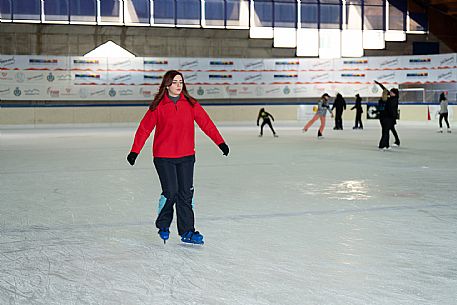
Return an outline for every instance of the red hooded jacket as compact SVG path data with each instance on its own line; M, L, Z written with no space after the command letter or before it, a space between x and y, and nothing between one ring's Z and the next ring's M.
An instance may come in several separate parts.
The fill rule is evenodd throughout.
M148 110L144 116L136 132L133 145L131 151L136 153L140 152L153 129L156 128L153 144L153 156L165 158L178 158L195 154L195 135L194 120L205 134L217 145L225 142L214 124L206 112L197 101L193 106L188 101L182 94L176 104L165 95L160 102L156 109L152 111Z

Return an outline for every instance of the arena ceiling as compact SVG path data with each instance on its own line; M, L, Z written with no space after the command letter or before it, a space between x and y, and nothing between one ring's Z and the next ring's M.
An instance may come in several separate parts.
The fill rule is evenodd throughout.
M457 0L416 0L415 2L435 9L447 15L457 18Z

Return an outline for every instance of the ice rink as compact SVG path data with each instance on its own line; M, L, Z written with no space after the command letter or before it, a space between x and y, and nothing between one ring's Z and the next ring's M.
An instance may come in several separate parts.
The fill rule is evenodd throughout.
M161 186L151 160L151 141L147 142L135 166L131 167L125 159L130 149L136 125L127 126L11 128L1 130L0 162L0 304L58 304L137 305L141 304L274 305L457 305L457 134L437 133L437 123L398 123L401 147L384 152L377 149L380 133L379 122L373 121L362 131L349 129L353 122L345 122L345 131L332 131L333 123L328 124L323 141L316 138L317 124L304 134L299 123L279 122L276 127L280 138L273 138L267 128L263 138L259 138L257 126L220 124L219 128L231 149L229 157L223 157L219 150L201 131L197 132L195 179L196 227L205 237L205 246L190 246L180 243L173 221L170 239L166 245L159 239L154 223Z

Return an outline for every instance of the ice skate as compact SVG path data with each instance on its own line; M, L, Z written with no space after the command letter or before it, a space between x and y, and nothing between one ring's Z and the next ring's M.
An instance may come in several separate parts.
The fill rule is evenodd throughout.
M447 133L451 133L451 129L449 127L447 130Z
M169 233L169 228L161 228L163 229L159 229L158 233L161 239L163 239L164 243L164 245L169 238L170 232Z
M439 133L443 133L443 129L441 128L437 131Z
M200 245L204 244L203 237L198 231L186 231L181 237L181 241L185 243L196 244L200 244Z
M279 137L277 134L272 135L276 138Z

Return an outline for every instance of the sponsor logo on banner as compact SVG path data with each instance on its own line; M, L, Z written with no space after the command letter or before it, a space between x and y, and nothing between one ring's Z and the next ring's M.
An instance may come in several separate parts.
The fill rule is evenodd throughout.
M274 78L298 78L298 74L274 74Z
M316 62L311 65L311 69L309 70L320 70L327 69L331 68L332 64L332 60L327 60L325 61L320 61Z
M342 77L358 78L362 77L363 79L366 75L362 73L342 73L341 76Z
M69 97L78 95L71 89L73 88L67 87L61 92L61 96L67 96Z
M295 66L293 65L297 66L299 65L299 61L275 61L275 65L284 65Z
M405 76L410 77L428 77L428 73L426 72L422 72L418 73L407 73L407 75Z
M112 66L114 68L121 66L130 66L132 65L131 60L127 59L127 60L111 63L110 62L110 66Z
M364 65L368 64L368 60L366 59L363 59L359 60L344 60L343 63L345 65Z
M54 98L56 98L60 97L60 90L58 89L49 87L47 90L47 93L50 97Z
M79 96L82 98L87 98L89 96L89 92L87 88L81 88L79 91Z
M244 77L244 82L254 82L262 80L262 74L258 73L259 74L253 74L245 76Z
M280 88L275 88L271 89L265 90L265 94L279 93L280 92Z
M209 64L213 66L230 66L234 64L234 62L232 61L210 61L210 63Z
M99 60L88 60L78 59L74 59L73 62L75 64L87 64L92 65L99 64Z
M131 80L131 78L132 78L130 74L125 74L127 75L120 75L113 78L113 81L118 82L124 81Z
M380 63L380 67L382 68L391 67L397 67L399 63L399 61L397 58L395 59L386 60Z
M29 58L29 63L32 64L37 64L48 65L52 64L53 65L58 63L58 60L56 59L37 59L31 58L30 60Z
M227 85L226 90L227 94L230 96L235 96L237 95L237 91L239 91L235 88L232 88L228 86Z
M120 90L119 91L119 96L132 96L133 94L133 90L129 89L122 89Z
M439 73L438 78L439 82L441 80L451 80L453 76L453 75L452 71L448 71L450 72L440 74Z
M259 69L264 67L264 63L263 60L260 60L256 61L244 63L244 68L248 70L253 69Z
M150 89L146 89L142 88L140 90L140 95L144 95L142 96L146 98L151 98L153 94L151 90Z
M328 80L329 78L329 73L322 73L324 74L319 74L312 77L311 76L311 81L317 81Z
M90 92L90 96L101 96L105 95L105 89L101 89L99 90Z
M204 89L201 87L200 86L197 90L197 94L201 96L202 95L205 93Z
M40 94L40 90L35 88L33 89L25 89L24 91L24 95L27 96L35 96Z
M187 61L180 63L180 68L183 69L187 69L198 68L198 62L199 64L198 60L193 60L195 61Z
M396 74L394 73L390 73L388 74L384 74L377 76L377 79L380 81L384 81L395 80Z
M10 76L9 78L8 76L8 72L2 72L0 75L0 81L11 81L14 79Z
M450 65L455 64L455 57L453 54L452 56L445 58L441 59L440 61L440 65Z
M209 77L209 79L232 79L232 75L228 74L210 74Z
M418 64L429 63L431 62L431 58L411 58L413 59L409 59L409 63L412 64Z
M58 81L64 81L71 80L71 74L66 74L64 75L58 75L57 78Z
M213 87L211 88L207 88L205 94L206 95L210 95L208 96L215 95L219 95L221 93L221 89L219 88Z
M15 78L16 82L21 83L25 81L26 77L24 73L20 72L18 72L17 74L16 72Z
M290 89L287 85L285 88L284 86L283 92L286 96L287 95L290 93Z
M168 60L145 60L143 61L144 65L168 65Z
M195 81L198 79L198 75L195 73L191 74L185 74L185 81L186 83L190 82Z
M30 76L32 77L27 77L28 82L29 81L38 80L42 80L44 79L44 75L42 74L38 74L40 75Z
M112 97L116 96L116 92L117 93L115 89L113 88L111 88L108 93L110 97Z
M254 88L244 86L240 88L238 92L238 95L252 95L254 94L253 89Z
M13 92L14 95L17 96L21 96L22 92L17 86Z
M309 91L308 90L306 87L296 87L293 89L293 93L297 94L301 93L305 93Z
M147 80L145 79L150 80L160 80L164 77L161 75L145 75L144 74L143 79Z
M54 75L51 73L49 73L46 78L48 82L53 82L55 79Z
M264 89L262 87L258 86L256 88L256 96L264 96Z
M100 75L98 74L75 74L75 78L86 79L100 79Z
M376 94L377 93L379 92L380 88L378 88L378 85L373 85L371 89L372 93Z
M9 95L11 91L11 89L9 88L5 88L3 89L4 88L0 89L0 95L5 96L5 95Z
M13 57L5 59L0 59L0 66L7 66L15 64L15 58L13 55Z

